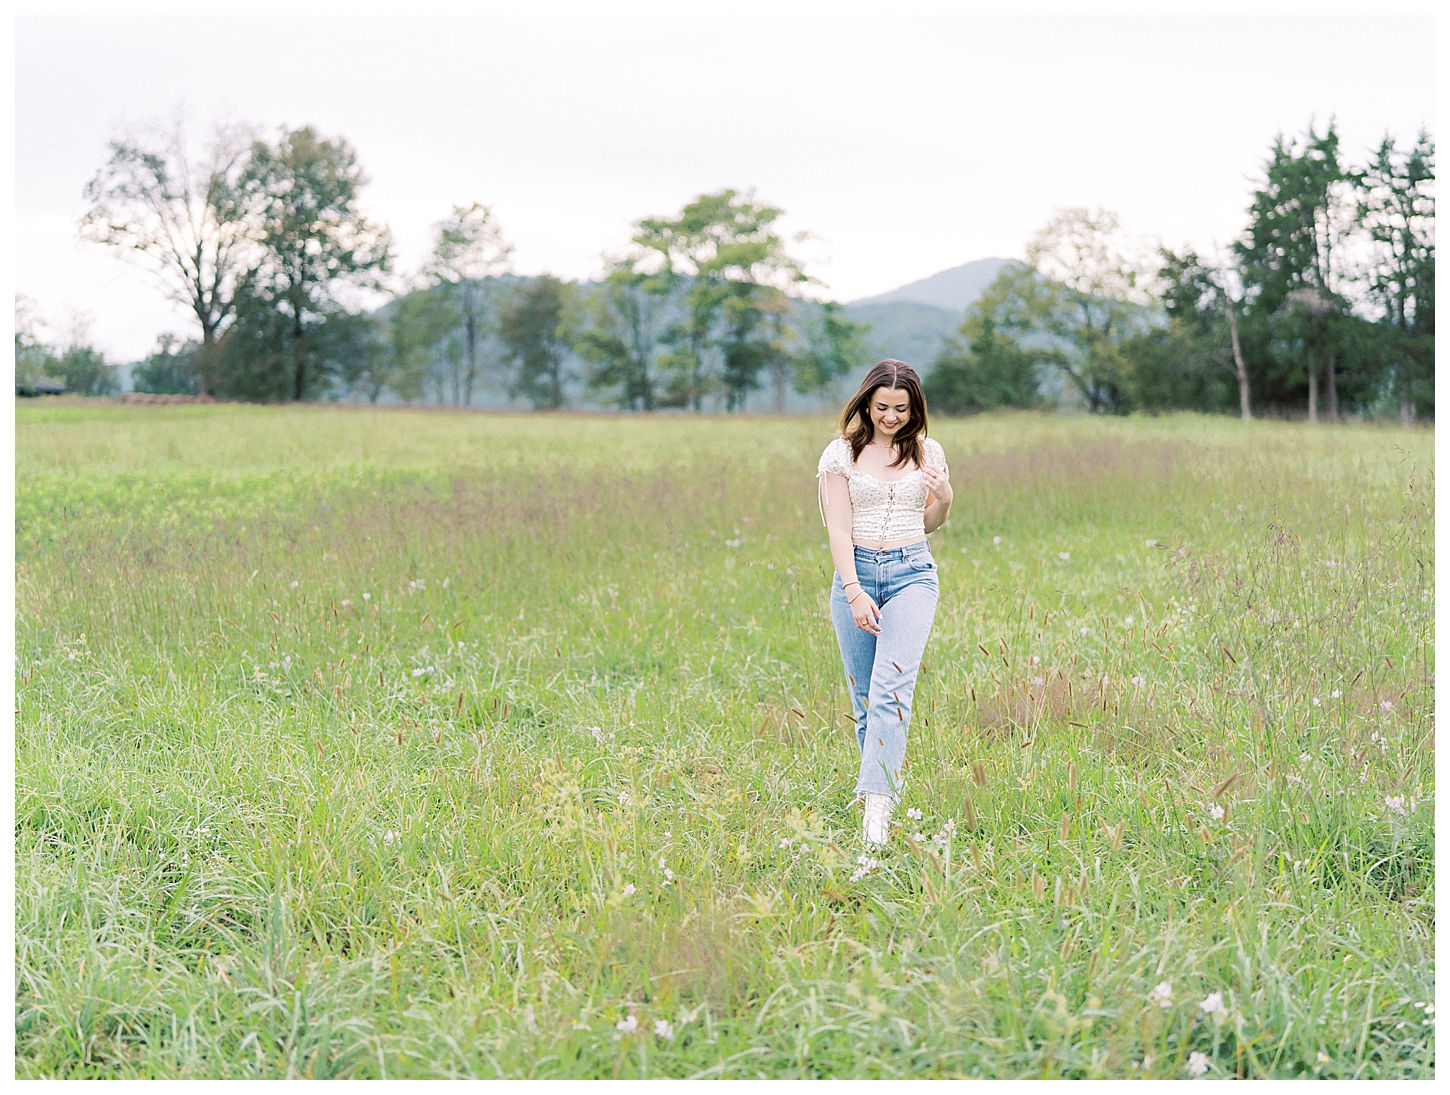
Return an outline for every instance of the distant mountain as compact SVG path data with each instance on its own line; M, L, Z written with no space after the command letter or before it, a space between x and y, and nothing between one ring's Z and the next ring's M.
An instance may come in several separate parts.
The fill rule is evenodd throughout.
M879 303L860 302L846 305L843 310L847 318L872 324L865 340L875 346L875 358L895 358L906 362L923 374L929 369L941 348L943 336L955 331L963 320L962 312L906 300Z
M941 349L943 337L956 331L963 319L965 311L1012 260L999 258L986 258L943 271L894 290L848 303L843 309L850 318L871 323L872 328L867 337L877 348L880 356L897 358L910 364L923 374L928 371Z
M1000 258L986 258L951 268L885 293L851 302L852 305L871 305L901 302L912 302L961 313L971 304L1012 260Z

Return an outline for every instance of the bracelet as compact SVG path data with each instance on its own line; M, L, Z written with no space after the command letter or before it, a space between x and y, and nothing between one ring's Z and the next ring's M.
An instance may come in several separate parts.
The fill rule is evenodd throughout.
M858 590L857 595L848 598L848 605L853 604L855 599L860 596L864 595L864 590Z
M843 591L846 586L854 584L860 587L861 583L857 580L853 580L850 582L843 583Z

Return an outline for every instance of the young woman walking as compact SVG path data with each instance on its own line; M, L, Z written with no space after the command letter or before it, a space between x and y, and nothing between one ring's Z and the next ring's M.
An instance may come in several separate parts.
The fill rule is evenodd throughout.
M916 677L939 597L938 571L926 537L945 522L953 499L942 446L927 437L927 412L919 376L909 365L891 358L874 365L842 413L839 436L826 447L818 466L818 489L835 569L830 603L854 713L860 757L856 792L865 798L864 838L869 844L886 844L891 811L901 789L901 773Z

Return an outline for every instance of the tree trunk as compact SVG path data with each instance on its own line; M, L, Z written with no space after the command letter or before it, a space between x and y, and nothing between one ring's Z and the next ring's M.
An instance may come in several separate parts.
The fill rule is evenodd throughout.
M1339 424L1339 418L1337 404L1337 396L1335 372L1335 356L1331 353L1327 360L1327 381L1328 415L1331 424Z
M466 320L466 341L467 367L464 405L471 408L473 387L477 374L476 352L477 334L477 322L476 309L470 303Z
M1318 424L1318 371L1317 366L1311 366L1308 379L1309 386L1308 391L1308 422L1312 425Z
M1234 357L1239 388L1242 421L1251 421L1249 381L1245 363L1242 353L1237 330L1235 314L1231 302L1227 306L1232 348Z
M1416 408L1414 402L1407 400L1402 400L1400 406L1400 416L1402 427L1407 428L1411 428L1415 420L1416 414Z

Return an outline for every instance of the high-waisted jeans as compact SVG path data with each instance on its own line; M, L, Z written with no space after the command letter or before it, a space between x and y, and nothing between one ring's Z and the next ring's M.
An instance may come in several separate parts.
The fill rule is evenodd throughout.
M880 635L856 627L838 572L834 577L831 595L831 614L846 672L861 755L856 792L899 796L901 772L917 674L939 599L938 569L926 541L881 551L854 546L857 581L880 609Z

